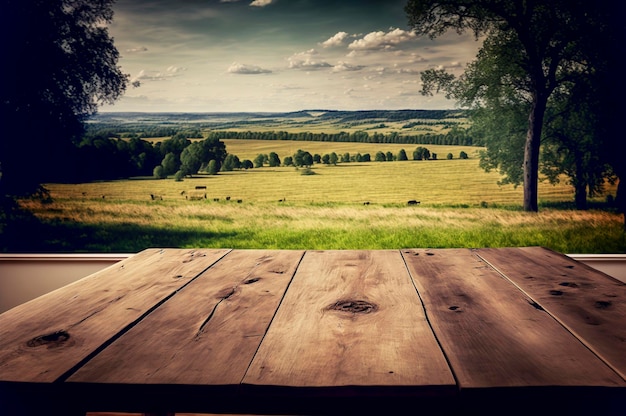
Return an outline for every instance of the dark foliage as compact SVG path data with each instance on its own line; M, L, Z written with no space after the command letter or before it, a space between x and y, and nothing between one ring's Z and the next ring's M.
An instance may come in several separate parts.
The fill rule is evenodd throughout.
M0 112L3 123L3 133L0 140L0 196L17 196L31 194L44 182L57 180L70 174L73 167L61 162L74 153L73 141L80 137L85 117L95 113L100 104L114 102L125 89L128 78L117 65L119 55L106 28L113 18L112 0L2 0L0 17L3 63L1 71Z

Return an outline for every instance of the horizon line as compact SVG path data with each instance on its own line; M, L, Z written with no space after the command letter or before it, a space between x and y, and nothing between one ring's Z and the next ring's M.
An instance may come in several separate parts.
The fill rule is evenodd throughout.
M114 111L99 111L91 116L96 116L100 114L132 113L143 114L223 114L244 113L267 114L282 114L308 112L362 112L385 111L389 112L408 111L464 111L467 109L455 108L429 109L412 108L407 108L403 109L374 109L352 110L330 109L307 109L287 111L256 111L252 110L228 111L168 111L164 110L152 111L122 110Z

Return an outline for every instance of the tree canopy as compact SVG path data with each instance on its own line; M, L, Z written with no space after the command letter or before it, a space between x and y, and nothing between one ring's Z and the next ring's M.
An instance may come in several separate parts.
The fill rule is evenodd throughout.
M485 41L475 60L459 80L444 71L430 70L423 74L424 94L441 89L464 105L500 112L496 114L482 113L491 117L491 126L487 118L483 127L501 125L503 111L513 117L525 116L526 122L521 161L524 190L524 210L537 212L539 161L542 134L549 101L554 93L568 88L578 78L592 76L606 66L616 51L609 49L618 45L619 34L623 35L623 24L610 16L617 13L614 3L607 0L592 2L581 0L540 0L532 1L510 0L409 0L406 9L410 25L418 35L436 37L450 30L459 32L470 31ZM508 157L503 166L507 173L515 174L513 167L519 161L514 157ZM505 147L501 146L494 152L506 151ZM519 136L513 135L509 140L518 140Z
M4 130L0 143L0 195L24 195L34 192L41 183L63 175L58 160L69 151L73 140L79 139L85 119L96 112L101 104L114 102L126 90L128 78L117 65L119 54L106 27L113 19L112 0L3 0L0 21L4 63L1 72L0 109Z

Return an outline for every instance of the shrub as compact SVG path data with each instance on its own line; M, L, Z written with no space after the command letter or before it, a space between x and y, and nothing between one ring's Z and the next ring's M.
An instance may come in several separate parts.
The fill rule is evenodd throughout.
M413 159L416 160L428 160L430 157L430 151L422 146L418 146L413 153Z
M166 178L166 176L164 172L164 169L162 165L159 165L155 167L153 171L153 177L156 179L162 179Z
M211 160L208 164L206 170L208 174L212 175L216 175L218 174L218 170L217 163L215 160Z

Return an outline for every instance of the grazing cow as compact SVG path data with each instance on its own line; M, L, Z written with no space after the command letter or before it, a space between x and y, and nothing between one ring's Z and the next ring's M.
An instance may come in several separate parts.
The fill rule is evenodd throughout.
M420 204L420 202L415 200L409 200L408 203L408 205L415 205Z
M158 195L150 194L151 199L154 200L163 200L162 196Z
M229 196L227 196L226 199L228 201L232 198Z
M207 199L207 195L206 193L192 192L190 194L185 196L186 199L191 200L196 200Z
M214 203L215 202L219 202L219 198L213 198Z
M237 202L238 203L242 203L243 202L242 199L238 199Z
M370 205L370 203L371 202L367 201L362 204L364 205Z

